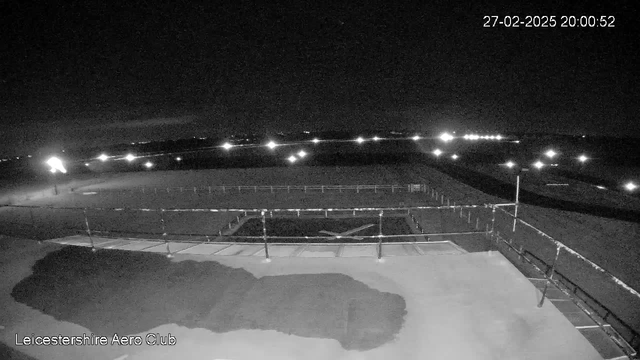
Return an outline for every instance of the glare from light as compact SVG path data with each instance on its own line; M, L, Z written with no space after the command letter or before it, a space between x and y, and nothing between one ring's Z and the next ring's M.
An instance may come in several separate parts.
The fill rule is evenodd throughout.
M311 141L315 144L316 144L320 142L321 141L317 138L315 138Z
M153 167L153 163L152 163L149 161L148 161L143 165L147 168L149 168Z
M102 154L98 156L98 159L103 162L107 161L109 157L105 154Z
M362 144L365 140L361 137L358 137L356 140L356 141L358 144Z
M416 135L412 137L412 140L417 141L421 139L422 138L418 135Z
M277 147L278 146L274 141L270 141L267 143L267 147L270 147L268 148L273 149Z
M444 133L440 135L440 139L444 142L448 142L453 140L454 138L451 134L444 132L446 133Z
M504 164L509 168L512 168L516 166L516 162L515 164L513 161L509 161Z
M442 153L443 152L439 149L435 149L433 152L433 154L437 157L439 157Z
M178 157L175 158L175 160L179 162L180 161L182 161L182 158L178 156Z
M88 167L90 164L88 163L83 164Z
M628 183L624 185L624 188L628 191L633 191L638 188L638 186L632 182L628 182Z
M227 142L226 142L221 146L226 150L228 150L232 148L233 146L233 145Z
M298 155L300 158L304 158L307 154L304 150L300 150L298 153Z
M589 158L585 155L583 154L578 157L578 160L582 163L586 162Z
M456 154L454 154L450 157L454 160L456 160L460 157Z
M540 169L545 165L544 163L538 160L539 161L536 161L533 165L535 168Z
M46 163L51 167L51 172L54 173L57 171L59 171L63 173L67 172L62 162L59 158L55 157L50 157L52 158L48 159Z
M373 141L378 141L381 139L377 136L374 136L373 139Z
M291 155L291 156L286 159L291 163L293 163L298 159L293 155Z
M552 150L548 150L545 154L548 158L552 158L556 156L557 154L556 152Z
M134 161L137 158L132 154L127 154L125 157L126 160L130 162Z
M497 135L496 138L498 140L502 140L502 136L501 135Z
M598 185L595 187L602 190L606 190L606 187L599 185Z

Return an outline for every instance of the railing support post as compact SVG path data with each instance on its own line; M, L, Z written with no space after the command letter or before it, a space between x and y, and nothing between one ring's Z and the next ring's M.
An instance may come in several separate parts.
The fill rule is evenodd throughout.
M382 223L383 211L381 210L379 214L379 233L378 252L378 260L380 260L382 256Z
M547 280L545 283L545 286L543 290L541 299L538 305L538 308L542 308L544 301L546 297L546 293L548 289L549 284L553 277L555 270L555 266L558 259L561 247L557 247L556 255L551 266L550 270L550 274L546 276Z
M83 212L86 227L86 231L89 238L90 239L91 249L92 252L96 252L96 248L95 248L91 232L87 214L87 209L85 208L84 207Z
M172 258L173 256L170 251L170 246L168 241L166 237L167 236L165 223L164 214L165 210L161 209L160 211L161 219L162 235L166 245L167 254L167 258Z
M263 211L262 210L261 214L263 229L263 235L264 245L266 260L268 261L270 260L269 256L268 247L267 232L266 225L265 212Z

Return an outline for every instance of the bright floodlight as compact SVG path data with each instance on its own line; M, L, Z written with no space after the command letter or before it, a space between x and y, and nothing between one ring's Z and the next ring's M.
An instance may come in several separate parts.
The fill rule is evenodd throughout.
M317 138L315 138L311 141L315 144L316 144L320 142L321 141Z
M548 150L545 154L547 157L552 158L558 154L556 152L552 150Z
M362 137L358 137L356 140L357 143L361 144L365 141Z
M108 160L108 156L106 154L102 154L98 156L98 159L103 162L106 162L104 161Z
M153 163L152 163L149 161L148 161L143 165L147 168L149 168L153 167Z
M501 135L497 135L496 138L497 140L501 140L502 138L502 136Z
M440 149L437 149L433 151L433 154L438 157L439 156L443 153L442 152Z
M512 168L517 165L512 161L508 161L508 162L504 164L509 168Z
M454 139L454 138L451 134L444 132L446 133L444 133L440 135L440 139L444 142L448 142Z
M125 157L126 160L130 162L132 162L136 157L132 154L127 154Z
M638 188L638 186L632 182L628 182L628 183L624 185L624 188L629 191L633 191Z
M182 158L178 156L178 157L175 158L175 160L179 162L180 160L181 162Z
M267 147L270 147L268 148L273 149L277 147L278 146L274 141L270 141L267 143Z
M540 160L536 161L533 165L535 168L540 169L544 166L544 162L543 164Z
M454 154L450 157L454 160L456 160L460 157L456 154Z
M420 136L418 135L416 135L411 138L415 141L416 141L420 140Z
M226 150L228 150L233 147L233 145L227 142L226 142L221 146Z
M578 160L582 163L586 162L589 158L585 155L580 155L578 158Z
M298 153L298 155L300 158L304 158L307 154L304 150L300 150Z
M55 157L51 157L46 163L51 167L51 172L54 173L57 171L59 171L63 173L67 172L62 162L59 158Z
M286 159L291 163L293 163L298 159L293 155L291 155L291 156Z
M377 136L374 136L373 139L373 141L378 141L381 139Z

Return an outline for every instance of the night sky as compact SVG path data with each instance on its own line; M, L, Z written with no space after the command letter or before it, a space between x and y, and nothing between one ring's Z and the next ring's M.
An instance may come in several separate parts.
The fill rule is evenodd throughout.
M539 131L640 137L638 71L638 26L632 1L609 2L602 5L558 5L554 2L523 5L476 0L473 5L455 6L452 1L436 5L424 2L360 1L268 1L269 5L239 1L131 1L4 1L0 6L0 118L0 153L18 153L46 146L73 146L250 132L392 128L412 128L417 130L482 129L497 131ZM615 28L578 29L562 28L483 28L483 15L615 15Z

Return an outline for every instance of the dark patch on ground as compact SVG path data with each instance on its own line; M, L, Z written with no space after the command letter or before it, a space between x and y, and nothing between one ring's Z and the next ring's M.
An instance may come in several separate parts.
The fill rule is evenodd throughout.
M62 321L68 321L85 327L95 334L108 336L140 333L161 325L173 323L190 328L205 328L218 333L244 329L275 330L283 333L306 337L337 339L347 350L368 350L393 340L403 324L406 306L404 299L399 295L378 291L348 276L336 273L269 276L258 279L243 269L234 269L213 261L201 262L190 261L174 262L159 254L110 250L101 250L95 254L86 248L69 246L49 254L33 266L33 273L15 286L12 293L14 299Z
M1 342L0 343L0 359L7 360L37 360L37 359L22 353L8 346Z
M272 239L271 242L303 242L305 236L332 236L319 232L324 230L336 233L342 233L365 225L374 224L372 226L347 236L377 236L380 230L379 223L379 217L372 217L368 218L358 217L348 218L266 218L267 234L271 236L282 236L301 237L296 239ZM396 235L412 233L405 217L382 217L382 233ZM242 236L263 236L263 231L262 219L254 218L246 221L233 235ZM322 242L376 242L379 238L365 238L361 240L352 239L347 237ZM384 242L397 241L412 241L416 238L408 237L404 238L385 238ZM260 239L251 239L233 238L233 241L263 241Z

